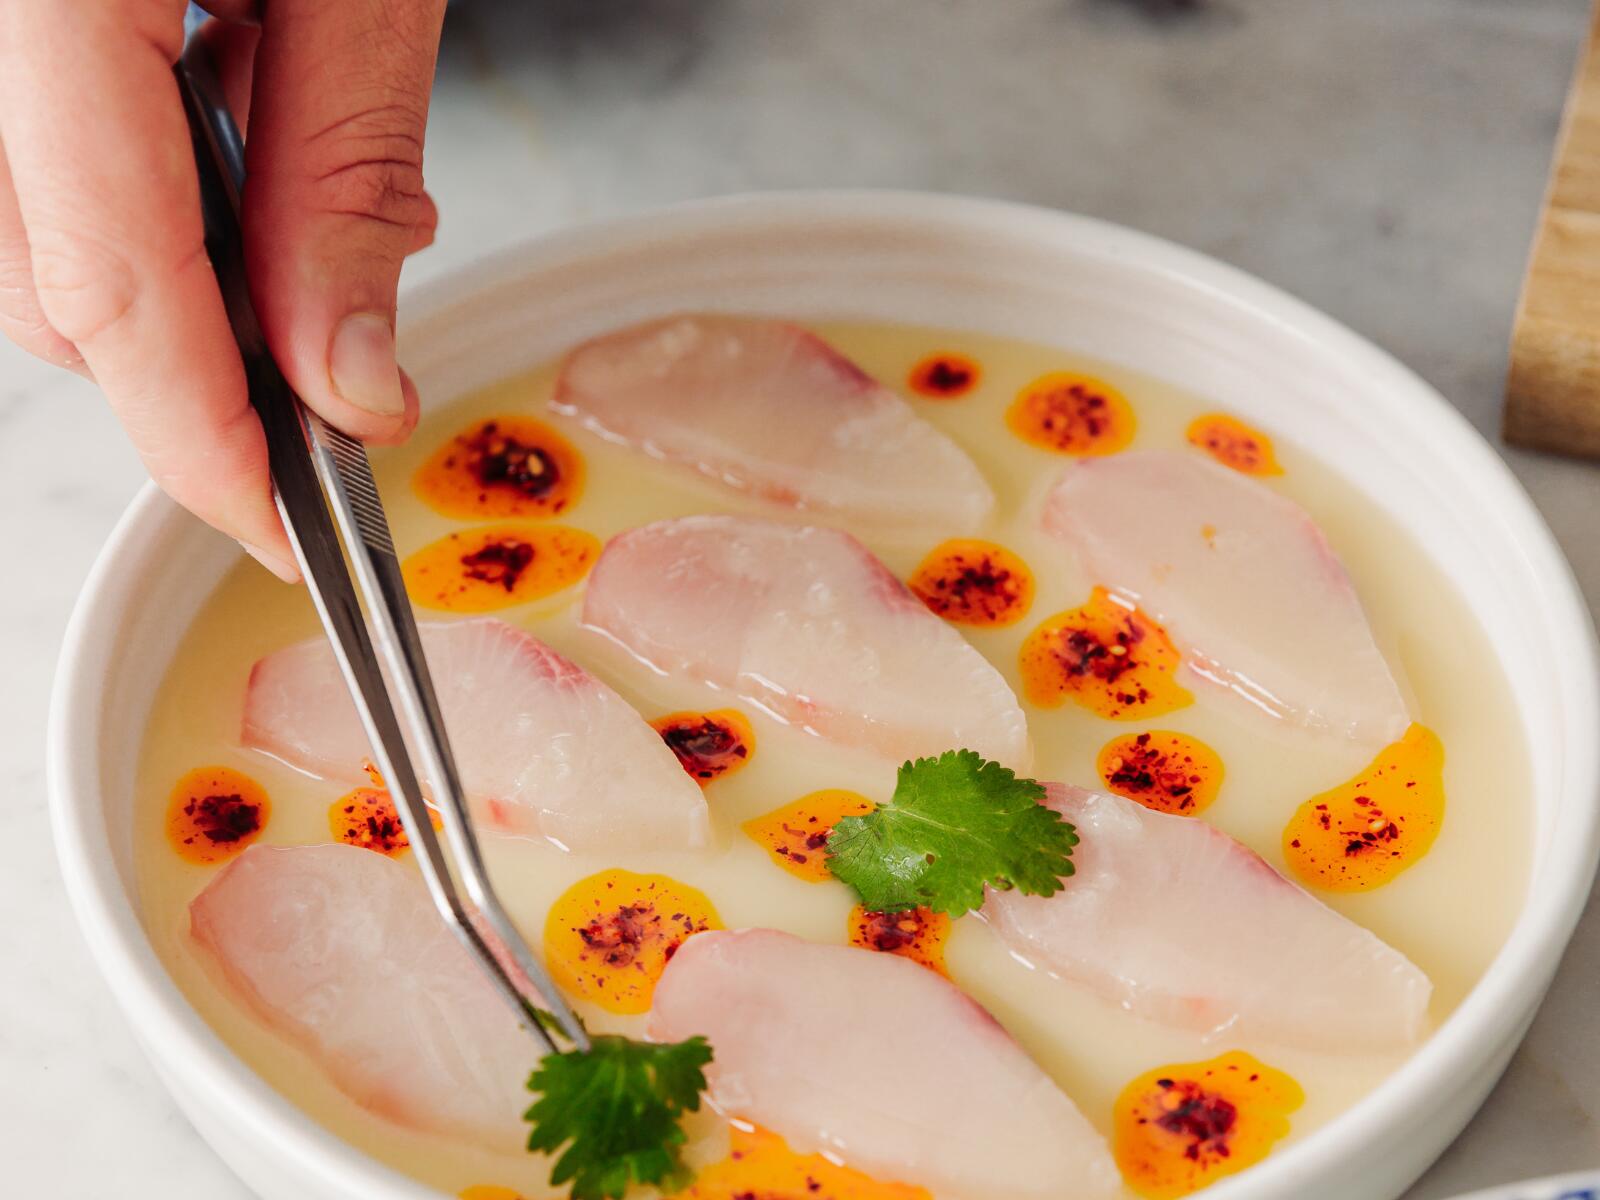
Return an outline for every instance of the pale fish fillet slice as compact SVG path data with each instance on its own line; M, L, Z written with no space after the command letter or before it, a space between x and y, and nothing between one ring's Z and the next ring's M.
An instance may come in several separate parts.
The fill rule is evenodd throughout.
M745 517L697 516L657 522L619 535L608 544L589 577L582 621L666 675L686 676L734 693L778 718L822 737L900 759L965 747L1017 769L1027 769L1031 754L1025 718L1005 679L956 631L926 609L864 546L843 531Z
M1047 498L1044 527L1074 547L1091 581L1122 593L1167 628L1197 682L1293 726L1349 738L1374 751L1400 738L1409 724L1406 704L1374 637L1352 583L1318 527L1303 509L1269 488L1196 452L1151 450L1086 460L1069 467Z
M704 796L654 730L612 689L525 632L493 619L422 624L421 636L463 783L480 822L490 829L523 836L542 836L572 850L699 847L707 841L709 822ZM350 782L360 781L371 750L328 643L317 639L266 655L252 669L244 704L243 741L313 775Z
M373 851L333 844L289 847L252 846L219 873L189 906L193 937L247 1004L267 1023L307 1051L341 1091L371 1112L411 1129L463 1139L514 1154L527 1134L519 1117L532 1100L525 1086L540 1049L517 1025L504 1001L437 914L419 876L407 866Z
M988 1013L941 976L908 960L874 951L808 942L785 933L760 929L697 934L680 947L656 988L650 1023L651 1038L672 1041L703 1034L714 1047L709 1096L719 1111L773 1129L803 1152L821 1151L880 1179L921 1185L941 1196L980 1200L1099 1200L1119 1193L1118 1176L1102 1139L1080 1112Z
M1033 965L1092 989L1141 1017L1207 1033L1220 1031L1313 1049L1361 1054L1394 1050L1414 1044L1425 1031L1432 984L1404 955L1285 879L1250 849L1198 819L1154 812L1124 798L1051 783L1047 802L1076 827L1081 840L1073 855L1076 870L1056 897L1044 898L992 891L981 912L1013 952Z
M725 486L807 513L970 532L986 518L995 504L992 490L966 452L915 413L912 407L810 331L784 321L733 316L681 315L623 329L578 346L565 359L551 403L555 410L576 417L605 436L663 460L694 469Z

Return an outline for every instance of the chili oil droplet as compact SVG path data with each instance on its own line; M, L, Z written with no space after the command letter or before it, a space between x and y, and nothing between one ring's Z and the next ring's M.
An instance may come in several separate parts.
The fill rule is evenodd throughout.
M1011 431L1027 443L1060 454L1078 457L1108 455L1125 449L1133 437L1137 426L1131 405L1119 390L1102 380L1075 372L1058 372L1039 377L1021 390L1006 414L1006 422Z
M1005 627L1020 621L1031 607L1034 591L1033 573L1019 556L996 543L975 539L952 539L939 544L924 558L908 580L909 589L934 613L953 623L979 627Z
M742 769L751 760L755 745L753 731L747 719L736 710L725 709L708 712L676 712L653 720L651 724L691 777L704 786L717 779Z
M525 416L506 415L479 421L453 436L419 469L412 483L419 497L442 515L470 519L526 518L558 516L577 502L583 488L583 460L575 447L551 427Z
M1188 441L1206 452L1222 464L1247 475L1264 476L1280 475L1284 472L1276 459L1272 441L1267 435L1238 419L1223 413L1210 413L1197 418L1187 427L1186 436Z
M544 932L544 949L553 980L567 990L615 1014L636 1014L648 1011L656 983L678 947L694 933L723 927L715 909L703 892L668 876L611 869L583 878L566 890L549 909Z
M1148 1200L1175 1200L1260 1162L1289 1130L1288 1115L1304 1104L1304 1094L1296 1080L1239 1050L1202 1062L1172 1064L1149 1071L1130 1082L1117 1099L1113 1113L1113 1155L1130 1189Z
M588 574L600 552L599 540L586 531L562 525L515 523L451 533L406 557L402 567L408 593L417 605L434 610L464 613L490 613L549 597L574 586Z
M1422 859L1432 847L1444 816L1443 749L1438 737L1422 725L1413 723L1402 738L1384 749L1355 777L1302 803L1284 830L1283 847L1287 864L1302 881L1325 890L1343 892L1364 891L1383 886Z
M1163 628L1139 610L1097 587L1083 606L1056 614L1041 624L1025 641L1019 653L1019 668L1027 700L1040 707L1057 707L1070 700L1103 718L1118 720L1135 720L1163 715L1192 703L1193 696L1175 680L1181 657Z
M947 400L960 398L969 394L977 387L981 379L981 367L977 361L968 356L953 352L938 352L924 357L911 368L907 378L907 385L912 392L925 398Z
M744 823L743 828L747 835L764 848L775 863L800 878L810 882L824 882L832 878L827 862L827 842L835 824L846 816L863 815L874 810L874 803L858 793L842 789L826 789L808 794L790 804Z
M851 911L848 921L849 943L854 946L907 958L948 977L945 965L945 951L951 924L949 915L921 907L891 912L869 910L857 904Z
M210 765L186 772L175 784L167 806L165 827L169 843L181 858L198 865L211 865L228 860L258 839L270 816L270 803L265 789L251 777L227 767Z
M1121 735L1108 741L1097 756L1097 768L1107 789L1156 811L1193 816L1205 810L1216 799L1223 777L1223 762L1213 749L1197 739L1167 729Z

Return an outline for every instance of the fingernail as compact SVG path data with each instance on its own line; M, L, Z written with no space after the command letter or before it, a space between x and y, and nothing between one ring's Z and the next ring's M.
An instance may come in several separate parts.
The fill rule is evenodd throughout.
M295 564L252 544L240 541L240 545L250 556L285 583L297 583L301 574Z
M329 373L334 392L351 404L377 416L394 417L404 413L404 402L396 359L393 331L387 318L376 313L356 313L344 318L336 329L329 348Z

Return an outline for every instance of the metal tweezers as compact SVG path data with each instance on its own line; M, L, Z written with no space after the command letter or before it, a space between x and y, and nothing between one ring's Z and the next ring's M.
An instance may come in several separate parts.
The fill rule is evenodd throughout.
M265 431L276 501L306 583L367 732L375 760L394 801L435 905L517 1014L518 1021L551 1052L558 1052L547 1021L578 1050L590 1047L584 1028L507 916L491 885L472 824L382 504L362 444L319 419L294 393L268 351L248 293L239 220L239 195L244 179L243 144L207 48L193 28L175 69L191 131L198 171L206 245L245 367L249 397ZM406 734L428 780L467 899L463 900L431 820Z

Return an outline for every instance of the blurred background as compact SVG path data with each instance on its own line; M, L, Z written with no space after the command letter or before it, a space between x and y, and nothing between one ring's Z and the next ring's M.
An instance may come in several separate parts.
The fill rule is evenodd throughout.
M1182 242L1257 274L1345 321L1425 376L1496 444L1508 335L1571 70L1589 24L1584 0L630 0L457 0L448 16L427 147L427 183L442 212L438 241L407 269L412 284L554 227L689 198L740 190L826 186L916 188L999 197L1093 214ZM6 1195L75 1199L108 1195L235 1200L246 1195L178 1116L133 1044L71 921L50 851L41 759L46 698L66 614L96 551L143 474L91 386L0 348L0 679L0 959L0 1128ZM1600 1165L1600 1046L1594 1006L1600 971L1600 909L1592 909L1532 1034L1493 1100L1413 1197L1426 1200L1525 1176ZM1594 608L1600 601L1600 467L1500 448L1555 529Z

